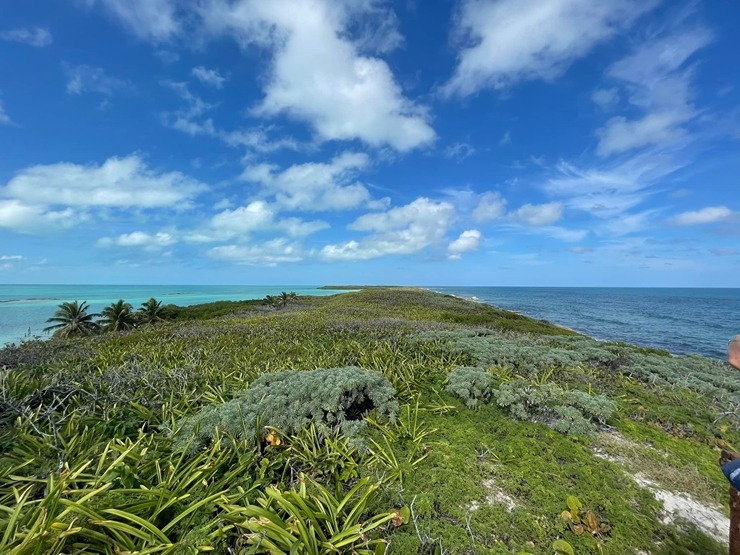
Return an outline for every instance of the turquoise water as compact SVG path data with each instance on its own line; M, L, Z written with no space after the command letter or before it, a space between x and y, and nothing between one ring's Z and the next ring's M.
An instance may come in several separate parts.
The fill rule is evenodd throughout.
M740 289L616 288L508 287L435 287L431 289L468 297L476 297L482 302L561 324L598 339L624 341L640 345L662 348L676 354L695 353L724 359L728 339L740 333ZM300 295L331 295L339 292L318 289L314 286L166 286L36 285L0 285L0 345L19 340L25 336L41 336L46 321L62 301L88 300L94 313L122 297L136 307L152 296L161 301L184 306L221 300L255 299L284 291L294 291Z
M727 341L740 332L740 289L682 288L580 288L558 287L436 287L432 289L467 297L476 297L483 302L563 325L597 339L629 342L637 345L661 348L675 354L695 353L717 358L726 358Z
M51 317L59 304L66 301L88 301L92 312L98 312L107 305L122 298L137 308L151 296L164 303L185 306L223 300L243 300L263 298L267 295L276 295L282 291L295 292L299 295L332 295L340 291L322 290L312 286L283 285L279 286L184 286L180 285L138 286L106 285L0 285L0 346L10 342L16 342L25 337L48 336L42 332L47 318Z

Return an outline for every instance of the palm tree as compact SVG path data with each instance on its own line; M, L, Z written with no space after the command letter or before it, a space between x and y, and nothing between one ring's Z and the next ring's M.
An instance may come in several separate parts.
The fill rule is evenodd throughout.
M284 291L278 296L278 302L280 306L285 307L289 304L297 302L298 298L295 292L288 293Z
M263 301L263 304L268 305L274 308L278 308L280 304L280 298L272 295L267 295Z
M136 316L133 311L133 308L131 304L121 299L105 308L101 313L102 319L98 322L102 327L103 331L123 331L133 329L136 324Z
M150 298L149 300L142 304L140 309L137 312L137 316L139 321L145 324L153 324L159 322L164 321L168 316L166 307L162 305L162 301L158 301L154 298Z
M85 301L81 303L75 302L64 302L60 304L52 317L46 321L54 324L42 329L46 333L53 331L53 336L58 337L87 336L95 334L99 331L99 326L93 319L99 316L99 314L88 314L89 304Z

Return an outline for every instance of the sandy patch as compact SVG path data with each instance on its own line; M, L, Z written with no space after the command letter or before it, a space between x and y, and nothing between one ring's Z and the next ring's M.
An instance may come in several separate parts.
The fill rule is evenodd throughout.
M663 523L680 526L682 522L690 522L706 534L725 544L729 544L729 534L730 520L720 509L706 504L685 493L676 493L662 488L659 484L640 473L633 473L628 470L631 465L627 457L611 455L602 447L597 447L593 449L595 456L619 465L642 487L649 490L655 498L663 504L664 509L660 518ZM650 447L642 447L616 433L601 434L602 441L608 445L623 447L625 452L636 449L654 448Z
M496 484L493 479L487 479L482 482L483 487L486 489L486 497L482 504L489 505L499 504L503 505L507 512L512 512L517 506L515 500ZM481 502L474 500L469 506L469 511L477 511L481 506Z

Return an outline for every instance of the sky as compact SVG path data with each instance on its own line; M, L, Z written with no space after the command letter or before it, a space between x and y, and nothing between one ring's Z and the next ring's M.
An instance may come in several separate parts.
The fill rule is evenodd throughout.
M641 0L133 0L0 0L0 283L203 284L343 284L736 287L740 284L740 12L734 0L695 1Z

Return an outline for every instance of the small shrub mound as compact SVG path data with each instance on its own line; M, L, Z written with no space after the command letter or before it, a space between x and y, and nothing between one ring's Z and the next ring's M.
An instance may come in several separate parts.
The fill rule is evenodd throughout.
M389 381L377 372L354 367L302 371L285 371L261 376L245 391L229 402L208 407L192 417L183 420L177 432L179 446L189 445L189 450L196 450L208 444L220 434L239 439L254 437L258 429L257 422L277 428L285 433L294 434L312 424L328 430L340 430L345 436L354 436L365 424L364 417L373 410L390 419L394 419L398 409L395 390Z
M615 402L601 395L591 395L582 391L568 391L553 383L536 384L520 379L502 384L494 393L498 405L507 408L516 419L545 423L561 433L576 435L590 435L597 431L597 424L603 424L613 413L617 407Z
M447 390L462 399L468 408L474 409L478 408L481 404L487 403L491 395L491 387L492 379L490 374L486 370L475 367L461 367L452 371L449 376L449 381L447 386Z

